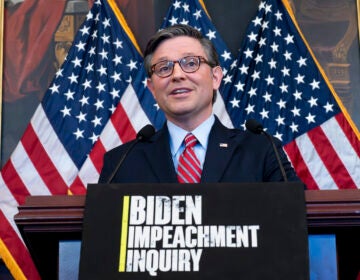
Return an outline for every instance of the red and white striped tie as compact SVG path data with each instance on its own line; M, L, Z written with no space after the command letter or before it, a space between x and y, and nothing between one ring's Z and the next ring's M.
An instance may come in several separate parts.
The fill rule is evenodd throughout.
M185 140L185 148L183 152L180 156L178 164L177 173L178 181L181 183L200 183L201 174L202 170L201 169L200 162L195 153L193 148L198 142L196 138L193 134L190 133L186 135Z

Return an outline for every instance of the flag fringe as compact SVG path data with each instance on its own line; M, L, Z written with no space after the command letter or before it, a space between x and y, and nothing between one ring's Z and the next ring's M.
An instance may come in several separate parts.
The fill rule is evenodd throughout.
M211 18L209 14L207 9L206 8L205 4L203 0L199 0L199 2L206 14L207 14L208 18L212 19Z
M125 18L117 5L114 0L108 0L108 3L112 9L118 20L126 33L134 46L141 55L142 55L141 49L140 48L135 38L135 37L127 23L126 19Z
M297 21L296 20L294 13L288 0L281 0L284 6L292 20L302 39L313 59L319 71L323 77L325 81L325 82L332 93L339 106L345 117L349 123L358 139L359 141L360 139L360 133L358 129L351 118L351 117L347 110L343 104L340 98L337 94L335 90L329 80L325 72L320 64L316 58L310 46L300 28Z
M11 253L10 253L2 239L0 239L0 255L4 262L6 266L9 270L14 278L17 280L25 280L27 279L23 273L19 266L13 257Z

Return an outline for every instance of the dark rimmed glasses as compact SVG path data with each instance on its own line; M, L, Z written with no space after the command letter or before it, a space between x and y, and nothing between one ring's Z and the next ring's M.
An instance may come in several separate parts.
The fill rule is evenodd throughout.
M174 69L175 63L178 63L183 72L188 73L192 73L197 71L200 67L201 62L203 62L211 66L210 64L204 57L200 56L188 56L181 58L178 60L173 61L165 60L159 62L151 66L151 71L152 75L154 73L158 76L164 78L168 77L172 74Z

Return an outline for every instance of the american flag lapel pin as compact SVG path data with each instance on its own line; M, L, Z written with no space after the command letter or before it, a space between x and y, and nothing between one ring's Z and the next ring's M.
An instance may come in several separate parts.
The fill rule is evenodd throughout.
M228 144L226 143L221 143L218 145L222 148L227 148L228 146Z

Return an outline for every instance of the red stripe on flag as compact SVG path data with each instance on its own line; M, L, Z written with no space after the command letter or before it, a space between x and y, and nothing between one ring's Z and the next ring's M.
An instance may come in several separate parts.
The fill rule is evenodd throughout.
M70 188L70 192L71 190L72 194L79 195L86 194L86 189L79 177L80 176L77 176L74 181L71 185Z
M19 205L22 205L25 201L26 196L30 195L29 191L28 190L19 176L11 161L12 160L8 160L6 164L4 166L1 172L3 179L9 190Z
M127 114L120 103L119 103L114 113L111 117L111 121L121 140L124 143L136 138L136 132L133 127L129 119Z
M97 171L100 173L103 165L103 156L106 151L101 141L97 141L93 147L93 148L90 154L91 161L92 161Z
M301 155L301 153L295 141L291 141L291 142L287 144L283 147L290 159L298 176L306 186L307 189L312 190L319 190L319 188L316 182L310 172L306 164Z
M1 238L10 254L11 254L13 259L17 264L17 266L21 269L23 274L25 275L26 279L36 280L41 279L29 253L27 249L4 215L2 211L0 211L0 226ZM10 268L11 266L9 263L8 265ZM6 261L6 258L3 259Z
M101 141L99 140L98 140L93 147L93 148L90 153L89 157L90 157L92 163L98 172L100 173L103 165L103 154L105 153L105 149ZM81 195L86 194L87 189L86 188L83 181L81 180L79 176L77 176L71 185L70 188L71 193L77 195Z
M324 165L327 169L338 187L341 189L350 188L350 189L357 188L355 184L347 170L338 156L336 152L325 134L320 125L307 133L316 150Z
M103 156L106 150L105 149L101 141L100 140L95 143L95 144L92 149L89 156L93 165L100 174L101 170L101 169L103 165ZM77 176L73 183L72 183L70 187L70 191L74 194L79 195L86 194L86 190L87 190L80 178Z
M356 135L355 134L347 119L345 118L344 114L340 113L342 114L337 114L335 117L337 121L344 132L344 133L349 141L353 148L355 153L360 157L360 142Z
M31 160L41 177L52 194L67 194L68 187L61 176L49 157L46 151L38 139L31 125L29 125L22 138L22 141L24 148L27 152Z

